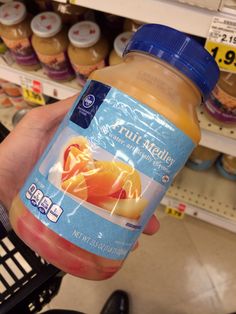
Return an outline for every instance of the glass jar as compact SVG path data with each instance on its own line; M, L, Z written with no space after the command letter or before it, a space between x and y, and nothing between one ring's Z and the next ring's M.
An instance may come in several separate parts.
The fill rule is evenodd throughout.
M207 116L217 124L220 125L229 126L236 125L236 74L225 72L221 72L219 81L216 87L209 98L205 103L204 109Z
M26 9L25 5L17 1L13 1L5 4L0 7L0 34L2 39L6 45L10 50L13 57L15 61L22 69L27 70L36 70L40 68L40 64L31 44L31 40L32 32L30 26L30 19L27 15Z
M220 153L214 150L201 146L197 146L192 153L189 158L186 164L186 166L192 169L193 170L200 171L204 171L212 167L216 160L220 155Z
M145 24L144 22L136 20L130 19L126 18L128 19L125 19L123 27L124 31L136 32L141 25Z
M107 40L102 36L99 26L95 23L90 21L83 21L76 24L70 28L69 33L69 37L70 43L68 49L68 55L77 77L78 83L83 86L89 76L94 70L99 69L105 67L106 63L106 58L108 54L109 49Z
M72 25L76 23L85 19L86 13L88 13L88 9L87 8L76 5L65 3L61 3L54 1L52 1L52 5L54 12L56 12L61 17L63 25L66 24Z
M66 29L63 28L60 16L53 12L45 12L41 13L34 17L31 23L31 27L33 31L32 44L43 67L45 73L49 78L53 80L62 82L69 81L74 78L74 72L69 61L67 54L67 50L69 42L67 35Z
M223 154L216 164L218 172L224 177L229 180L236 181L236 157L230 155L224 154Z
M117 36L114 41L114 48L111 52L109 56L109 64L110 66L119 64L119 63L123 62L123 58L122 58L124 50L128 42L132 36L134 34L131 32L124 32Z

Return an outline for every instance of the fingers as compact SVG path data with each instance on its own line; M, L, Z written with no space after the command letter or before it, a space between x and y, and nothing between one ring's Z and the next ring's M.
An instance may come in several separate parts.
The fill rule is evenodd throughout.
M79 95L75 95L75 96L68 98L64 100L61 100L53 104L48 105L36 108L35 108L29 112L26 116L19 124L20 125L28 128L29 127L35 128L36 127L41 129L48 130L50 129L59 123L64 117L68 111L71 107L78 96Z
M156 233L159 229L160 228L160 224L158 220L154 214L150 219L145 228L143 232L144 233L148 235L152 235Z

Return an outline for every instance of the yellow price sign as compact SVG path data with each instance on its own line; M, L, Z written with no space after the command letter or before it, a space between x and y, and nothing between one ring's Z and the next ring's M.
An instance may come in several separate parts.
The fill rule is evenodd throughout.
M205 44L205 48L211 53L221 70L232 72L236 72L236 20L223 18L224 17L214 17L210 28L207 40Z
M167 206L165 209L165 213L175 218L179 219L183 219L184 217L184 211L181 211L178 209L170 207Z
M236 48L230 46L223 43L217 43L209 41L207 42L206 43L205 48L211 53L218 65L222 70L224 70L232 72L236 72Z
M22 88L22 94L24 98L27 102L29 102L40 105L45 105L45 100L42 94L34 91L30 89L23 87Z

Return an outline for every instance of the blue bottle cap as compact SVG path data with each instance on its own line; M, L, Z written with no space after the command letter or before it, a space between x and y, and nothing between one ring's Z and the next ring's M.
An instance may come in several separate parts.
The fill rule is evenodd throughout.
M219 69L213 57L196 41L185 34L172 28L158 24L145 24L139 28L137 32L133 36L126 47L123 54L124 56L128 53L133 51L142 52L153 56L165 61L176 68L191 80L199 89L203 97L206 98L214 88L219 78Z

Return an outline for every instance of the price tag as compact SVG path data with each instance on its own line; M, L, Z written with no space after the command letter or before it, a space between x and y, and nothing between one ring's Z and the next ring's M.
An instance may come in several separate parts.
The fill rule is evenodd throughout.
M186 206L185 204L179 203L176 201L172 201L169 206L166 206L165 211L165 213L169 215L178 219L183 219L184 217Z
M211 53L221 70L232 72L236 72L236 20L223 18L224 17L214 17L210 28L209 33L207 40L205 44L205 48Z
M21 77L22 93L23 96L26 101L29 102L40 105L45 105L45 101L44 97L42 93L42 85L39 81L33 80L23 77Z

